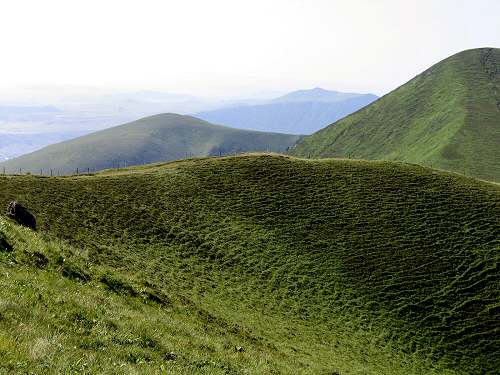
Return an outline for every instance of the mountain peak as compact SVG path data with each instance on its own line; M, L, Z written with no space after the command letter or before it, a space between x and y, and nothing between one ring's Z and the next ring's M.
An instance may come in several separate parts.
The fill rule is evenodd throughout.
M244 129L301 134L310 134L345 116L360 109L377 99L376 95L366 94L346 93L326 90L320 87L316 87L311 89L297 90L275 99L254 105L243 105L198 113L197 116L213 123Z
M320 87L316 87L311 89L296 90L285 95L277 98L272 101L275 102L322 102L333 103L342 101L366 95L373 96L374 100L377 97L371 94L347 93L338 91L328 90L324 89Z
M297 155L319 157L350 157L362 159L383 159L417 163L454 171L484 179L500 181L500 168L497 162L500 158L500 48L479 48L459 52L439 62L397 89L359 111L338 121L303 140L294 150Z

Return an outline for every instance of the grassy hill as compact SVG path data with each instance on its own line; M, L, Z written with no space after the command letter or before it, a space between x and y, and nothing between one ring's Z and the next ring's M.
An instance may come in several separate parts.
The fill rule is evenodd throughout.
M5 372L92 373L134 373L243 374L495 374L500 366L498 355L500 348L500 186L407 163L336 160L304 160L272 155L248 155L236 157L198 159L105 172L92 176L66 177L0 176L0 206L16 198L36 213L41 231L38 235L1 218L0 230L14 247L14 252L0 252L0 366Z
M202 112L198 113L196 116L212 122L242 129L249 129L263 131L270 131L297 134L310 134L337 120L346 116L373 102L378 97L372 94L345 93L325 90L319 88L308 90L299 90L267 102L255 105L242 105Z
M461 52L442 61L372 104L302 140L292 152L296 155L308 157L350 157L355 158L397 160L422 164L458 172L488 180L500 181L500 49L483 48Z
M75 174L77 169L83 172L163 161L174 160L196 156L223 155L251 151L284 151L301 137L293 135L253 131L246 131L215 125L193 117L174 114L162 114L144 118L136 121L56 144L0 164L0 169L6 168L7 173L18 173L19 169L24 172L51 174Z

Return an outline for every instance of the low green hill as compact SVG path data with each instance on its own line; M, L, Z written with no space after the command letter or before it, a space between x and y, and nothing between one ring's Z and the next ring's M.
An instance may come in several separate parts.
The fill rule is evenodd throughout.
M422 164L458 172L488 180L500 181L500 48L483 48L460 52L433 66L407 83L368 106L300 141L291 154L307 157L348 157L362 159L376 159L397 160Z
M199 159L106 172L92 176L55 178L28 176L0 176L0 206L15 198L36 213L41 233L36 235L1 218L0 230L14 246L14 252L0 252L0 367L12 372L61 373L136 373L235 374L497 374L500 345L500 186L415 165L397 163L330 160L303 160L271 155L249 155L237 157Z
M47 175L54 174L73 174L78 170L83 172L180 159L197 156L224 155L252 151L284 151L298 140L301 136L275 133L241 130L212 124L194 117L174 114L161 114L144 118L136 121L56 144L0 164L0 171L5 167L7 173L28 172Z

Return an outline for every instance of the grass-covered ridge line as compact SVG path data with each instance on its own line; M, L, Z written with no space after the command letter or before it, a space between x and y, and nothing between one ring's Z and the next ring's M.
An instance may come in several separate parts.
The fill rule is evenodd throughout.
M0 205L16 198L35 212L41 228L52 237L68 240L72 247L84 253L88 263L83 269L112 269L116 275L139 285L154 285L163 295L187 298L219 321L228 322L221 331L237 325L252 337L277 347L276 358L252 373L278 372L380 374L474 374L493 373L500 365L495 354L499 351L499 280L500 186L408 164L338 160L311 161L268 155L185 161L116 174L111 172L85 177L47 178L24 176L0 178ZM103 281L98 272L82 285ZM299 363L286 367L296 350ZM243 367L234 362L236 373L245 373ZM243 344L254 350L253 339Z
M168 113L146 117L132 122L52 145L31 153L0 164L0 170L13 174L27 173L49 175L58 175L84 173L110 168L116 168L195 157L227 155L252 151L283 152L289 147L294 145L301 136L286 134L236 129L218 125L190 116Z
M460 52L431 67L407 83L359 111L299 141L292 154L307 157L346 157L362 159L373 159L396 160L422 164L493 181L500 181L500 48L483 48Z

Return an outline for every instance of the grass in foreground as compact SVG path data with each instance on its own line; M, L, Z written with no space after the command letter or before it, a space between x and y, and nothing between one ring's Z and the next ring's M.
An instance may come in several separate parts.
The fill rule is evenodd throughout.
M88 254L58 241L45 241L28 230L1 219L0 229L15 246L15 253L0 253L0 373L11 374L86 374L146 373L151 374L270 374L335 374L388 373L445 374L449 372L436 369L417 355L396 354L390 347L380 347L370 335L370 331L364 332L338 327L333 335L325 331L332 327L314 326L280 316L263 316L248 309L237 309L196 302L169 289L162 289L147 282L136 280L127 273L89 264Z
M68 371L82 357L90 372L122 371L128 373L159 372L168 365L177 373L438 374L493 374L498 367L499 287L498 269L500 194L498 186L417 166L382 162L338 161L307 161L260 154L241 157L187 161L122 173L69 178L7 177L0 179L2 203L16 198L36 212L43 234L34 235L3 220L2 230L15 245L15 252L2 254L2 272L12 275L4 279L0 299L20 312L1 314L6 333L2 340L4 361L27 371L40 371L43 360L29 355L33 342L61 337L64 352L48 344L47 358L57 357L59 364L48 372ZM65 311L80 311L87 326L83 332ZM142 331L156 343L149 347L139 342ZM35 250L49 259L45 265L37 265ZM134 350L143 354L137 361L127 356ZM89 346L73 344L88 338ZM116 329L108 328L106 321L114 322ZM134 339L120 341L123 335Z

